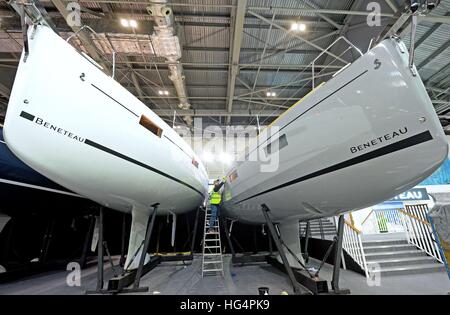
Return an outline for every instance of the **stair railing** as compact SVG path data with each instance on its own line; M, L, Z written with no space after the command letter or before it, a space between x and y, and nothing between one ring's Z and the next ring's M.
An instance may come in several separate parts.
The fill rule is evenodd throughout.
M427 205L407 205L404 210L398 208L398 213L401 215L403 224L407 237L408 242L433 257L439 262L444 264L441 252L437 243L434 237L431 225L428 221L426 215L428 211Z
M321 238L322 239L326 238L324 237L324 233L322 219L320 218L318 220L319 222L319 226Z
M353 259L362 269L365 273L366 277L369 277L368 272L367 264L364 251L361 234L361 231L345 219L344 223L343 248Z

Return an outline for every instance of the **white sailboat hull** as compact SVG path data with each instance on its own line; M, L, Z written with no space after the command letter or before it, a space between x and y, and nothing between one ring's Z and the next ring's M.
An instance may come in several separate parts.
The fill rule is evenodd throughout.
M207 175L203 166L188 144L161 119L140 101L114 80L106 75L46 26L37 26L32 37L29 33L30 54L25 62L22 55L11 95L4 126L4 137L9 148L21 159L33 168L59 184L110 208L128 213L135 209L148 212L151 204L160 203L159 213L180 213L194 209L203 202L207 192ZM143 115L163 131L159 136L139 123Z
M448 146L443 130L427 93L419 76L413 76L408 66L408 53L403 43L388 39L378 45L284 114L273 125L280 130L267 140L251 146L250 152L258 150L268 158L266 147L282 136L284 146L279 151L279 168L273 172L261 172L261 165L269 162L253 161L237 162L227 173L230 179L225 186L224 205L227 216L250 223L264 223L260 205L265 204L271 209L271 215L276 221L299 220L331 216L344 212L360 209L386 200L418 184L438 168L447 156Z

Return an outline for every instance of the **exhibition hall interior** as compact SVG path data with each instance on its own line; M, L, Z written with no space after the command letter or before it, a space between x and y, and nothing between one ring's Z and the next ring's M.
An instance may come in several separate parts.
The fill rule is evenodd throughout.
M224 304L236 309L269 309L267 296L334 295L450 295L450 0L28 0L0 1L0 295L117 295L172 296L196 299L226 296L255 296L260 304ZM182 309L215 311L223 307L186 301L172 306Z

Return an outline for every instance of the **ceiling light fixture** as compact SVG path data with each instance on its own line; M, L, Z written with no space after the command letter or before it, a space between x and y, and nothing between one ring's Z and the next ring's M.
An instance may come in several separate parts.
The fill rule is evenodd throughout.
M225 164L230 165L233 161L234 160L233 156L225 152L220 155L220 161Z
M127 27L129 27L129 21L126 19L122 18L120 21L122 26Z
M291 24L291 31L300 31L302 32L306 30L306 25L303 23L295 22Z
M127 27L136 28L138 27L137 21L133 19L128 19L122 18L121 17L120 22L123 27Z
M137 28L137 24L136 20L131 19L130 21L129 19L129 23L130 27L135 28Z
M212 162L214 160L214 156L209 152L204 152L202 156L202 159L206 162Z

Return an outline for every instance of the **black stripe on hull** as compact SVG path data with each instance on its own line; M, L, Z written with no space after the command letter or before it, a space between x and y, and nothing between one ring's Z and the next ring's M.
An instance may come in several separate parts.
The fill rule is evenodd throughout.
M324 101L338 92L350 84L355 81L368 72L368 70L365 70L365 71L361 73L343 85L338 88L333 92L328 95L319 101L303 112L298 115L279 129L276 134L278 134L284 129L298 119L320 104ZM250 154L256 150L262 145L264 144L272 138L272 136L269 136L268 138L261 143L253 150L246 155L245 158L246 160L250 155Z
M155 173L172 180L189 188L196 192L204 198L205 197L203 193L191 185L179 179L157 169L118 152L106 147L91 140L87 139L83 142L90 146L120 158L134 164L142 167ZM20 116L28 120L34 121L35 116L28 113L22 111Z
M174 145L185 154L191 159L195 158L194 157L189 155L188 153L184 151L181 147L168 137L164 135L164 137Z
M24 118L31 121L34 121L35 116L28 113L24 111L23 110L20 114L20 117Z
M189 184L179 179L159 170L141 162L134 159L123 154L106 147L93 141L86 139L85 144L120 158L134 164L142 167L155 173L172 180L189 188L197 192L200 196L204 197L204 194Z
M429 131L426 131L386 146L356 157L309 174L287 182L241 200L234 204L238 204L261 195L287 187L304 181L346 168L395 152L401 150L432 140L433 138Z
M90 85L92 86L100 92L118 104L132 114L137 117L139 117L139 115L138 115L131 110L127 107L108 94L98 87L96 85L92 84Z

